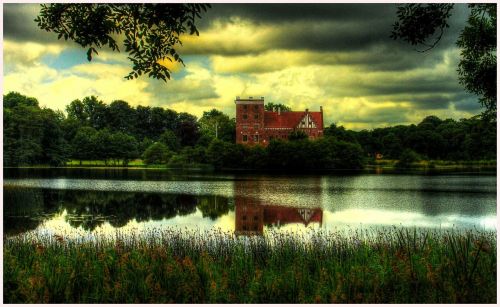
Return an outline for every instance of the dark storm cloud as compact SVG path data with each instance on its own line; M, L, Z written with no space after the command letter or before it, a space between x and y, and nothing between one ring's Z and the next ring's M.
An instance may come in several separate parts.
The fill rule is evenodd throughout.
M432 67L444 61L444 52L425 53L425 54L391 47L387 45L380 45L363 51L346 53L345 56L340 57L333 53L324 53L324 56L314 59L314 63L328 65L350 65L377 71L400 71L418 68Z
M378 95L397 94L408 94L431 93L453 93L461 90L461 88L457 81L453 80L442 80L444 81L436 80L416 79L413 81L406 81L386 83L382 82L378 84L368 85L364 85L363 94L368 95L374 94Z
M22 42L37 42L46 43L50 42L54 43L57 42L57 35L39 29L34 21L40 9L40 4L3 4L3 32L4 39Z
M374 109L367 112L362 115L354 114L349 114L342 117L342 122L351 123L363 124L386 123L394 125L408 122L408 118L406 113L402 111L400 107L392 107L390 108Z
M350 51L361 50L374 45L385 45L395 48L408 49L408 45L400 41L395 41L389 38L396 16L396 4L215 4L202 19L200 24L201 36L205 29L209 28L211 23L215 20L229 23L235 16L255 22L255 27L264 26L274 26L282 29L268 42L261 42L270 48L293 49L323 51ZM463 27L467 14L466 4L456 4L449 22L450 26L435 50L442 50L454 45L459 33ZM220 54L225 54L223 49Z
M213 18L218 18L225 19L236 16L242 17L254 20L261 23L275 23L305 20L315 21L326 20L360 20L368 18L376 19L380 16L386 15L395 10L395 4L365 4L361 5L353 4L277 4L257 4L213 4L211 9L207 13L204 22Z
M464 93L465 94L460 97L456 97L458 98L451 102L454 106L456 110L468 112L477 114L485 110L478 101L478 97L472 94Z
M213 4L212 8L207 11L199 21L200 35L209 29L211 24L216 20L229 23L235 17L240 17L252 21L255 27L264 26L276 26L279 30L271 36L269 40L260 43L264 46L256 52L274 49L327 51L350 51L363 50L371 46L378 45L388 46L392 49L409 49L408 44L398 41L393 41L389 36L396 17L396 4L328 4ZM18 41L57 42L56 35L38 29L34 20L38 13L40 8L39 4L4 4L4 38ZM466 16L466 6L462 4L457 4L450 19L450 26L436 50L449 47L454 44L459 32L463 27L463 22ZM197 51L197 53L215 53L225 55L245 54L245 50L238 50L233 48L219 49L215 46Z

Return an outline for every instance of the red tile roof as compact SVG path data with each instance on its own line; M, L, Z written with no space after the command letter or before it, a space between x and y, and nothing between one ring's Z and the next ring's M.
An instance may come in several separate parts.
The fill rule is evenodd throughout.
M301 223L307 226L310 222L317 222L322 223L323 213L322 209L318 208L310 209L312 213L309 220L305 221L299 212L299 208L283 207L268 206L264 206L264 215L263 222L266 224L271 224L275 223L279 220L281 224L297 223Z
M296 111L282 112L278 116L278 112L266 111L264 113L264 124L266 128L295 128L299 123L301 119L305 116L306 112L304 111ZM311 116L313 120L316 124L318 129L322 129L323 127L321 112L308 112Z

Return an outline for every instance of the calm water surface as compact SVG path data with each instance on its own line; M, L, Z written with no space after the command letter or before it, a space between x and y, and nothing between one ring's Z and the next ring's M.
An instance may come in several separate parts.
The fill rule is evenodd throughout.
M215 174L136 169L4 169L4 235L11 236L26 233L49 235L58 234L67 237L91 236L95 234L112 233L116 230L128 234L164 227L204 231L216 228L242 235L264 234L270 230L286 231L353 229L387 226L434 228L496 229L496 174L449 174L445 175L399 174L288 175Z

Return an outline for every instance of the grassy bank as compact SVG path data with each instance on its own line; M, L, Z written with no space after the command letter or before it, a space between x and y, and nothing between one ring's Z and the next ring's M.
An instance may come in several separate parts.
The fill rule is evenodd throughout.
M418 170L473 170L496 170L497 163L496 160L484 160L462 161L434 160L422 160L417 162L412 163L405 169ZM213 166L206 164L193 163L189 164L146 164L140 159L136 159L128 162L126 167L133 168L158 168L181 169L187 169L191 168L196 169L202 169L206 170L213 169ZM65 165L69 167L125 167L122 160L110 161L105 162L104 160L82 160L80 165L80 160L70 160ZM398 160L382 159L378 160L374 160L367 163L364 168L367 170L377 169L388 170L394 170L398 169Z
M482 160L460 161L436 160L422 160L420 161L411 163L407 168L411 169L420 170L430 170L434 169L439 170L467 170L496 169L497 164L497 160ZM376 168L389 169L397 169L398 160L381 159L379 160L374 160L367 164L366 167L368 169Z
M12 240L6 240L4 244L4 303L48 303L116 303L120 302L135 303L201 302L222 303L269 303L273 302L294 303L316 302L331 303L456 303L467 302L496 303L496 234L492 232L442 232L393 229L356 233L347 235L337 232L315 232L306 239L280 234L265 237L237 238L227 233L182 233L172 230L156 230L143 238L133 237L128 239L118 237L115 241L100 238L92 243L69 242L59 237L36 238L27 236Z

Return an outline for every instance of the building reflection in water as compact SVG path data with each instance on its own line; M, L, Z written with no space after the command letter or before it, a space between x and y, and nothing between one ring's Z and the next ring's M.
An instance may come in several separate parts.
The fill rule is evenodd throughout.
M286 206L286 204L266 204L257 197L250 197L246 195L250 188L254 192L259 189L258 182L237 182L235 185L235 235L263 235L264 230L264 226L268 226L279 227L288 224L302 224L306 227L312 223L319 223L321 228L323 219L323 210L320 208L294 207Z

